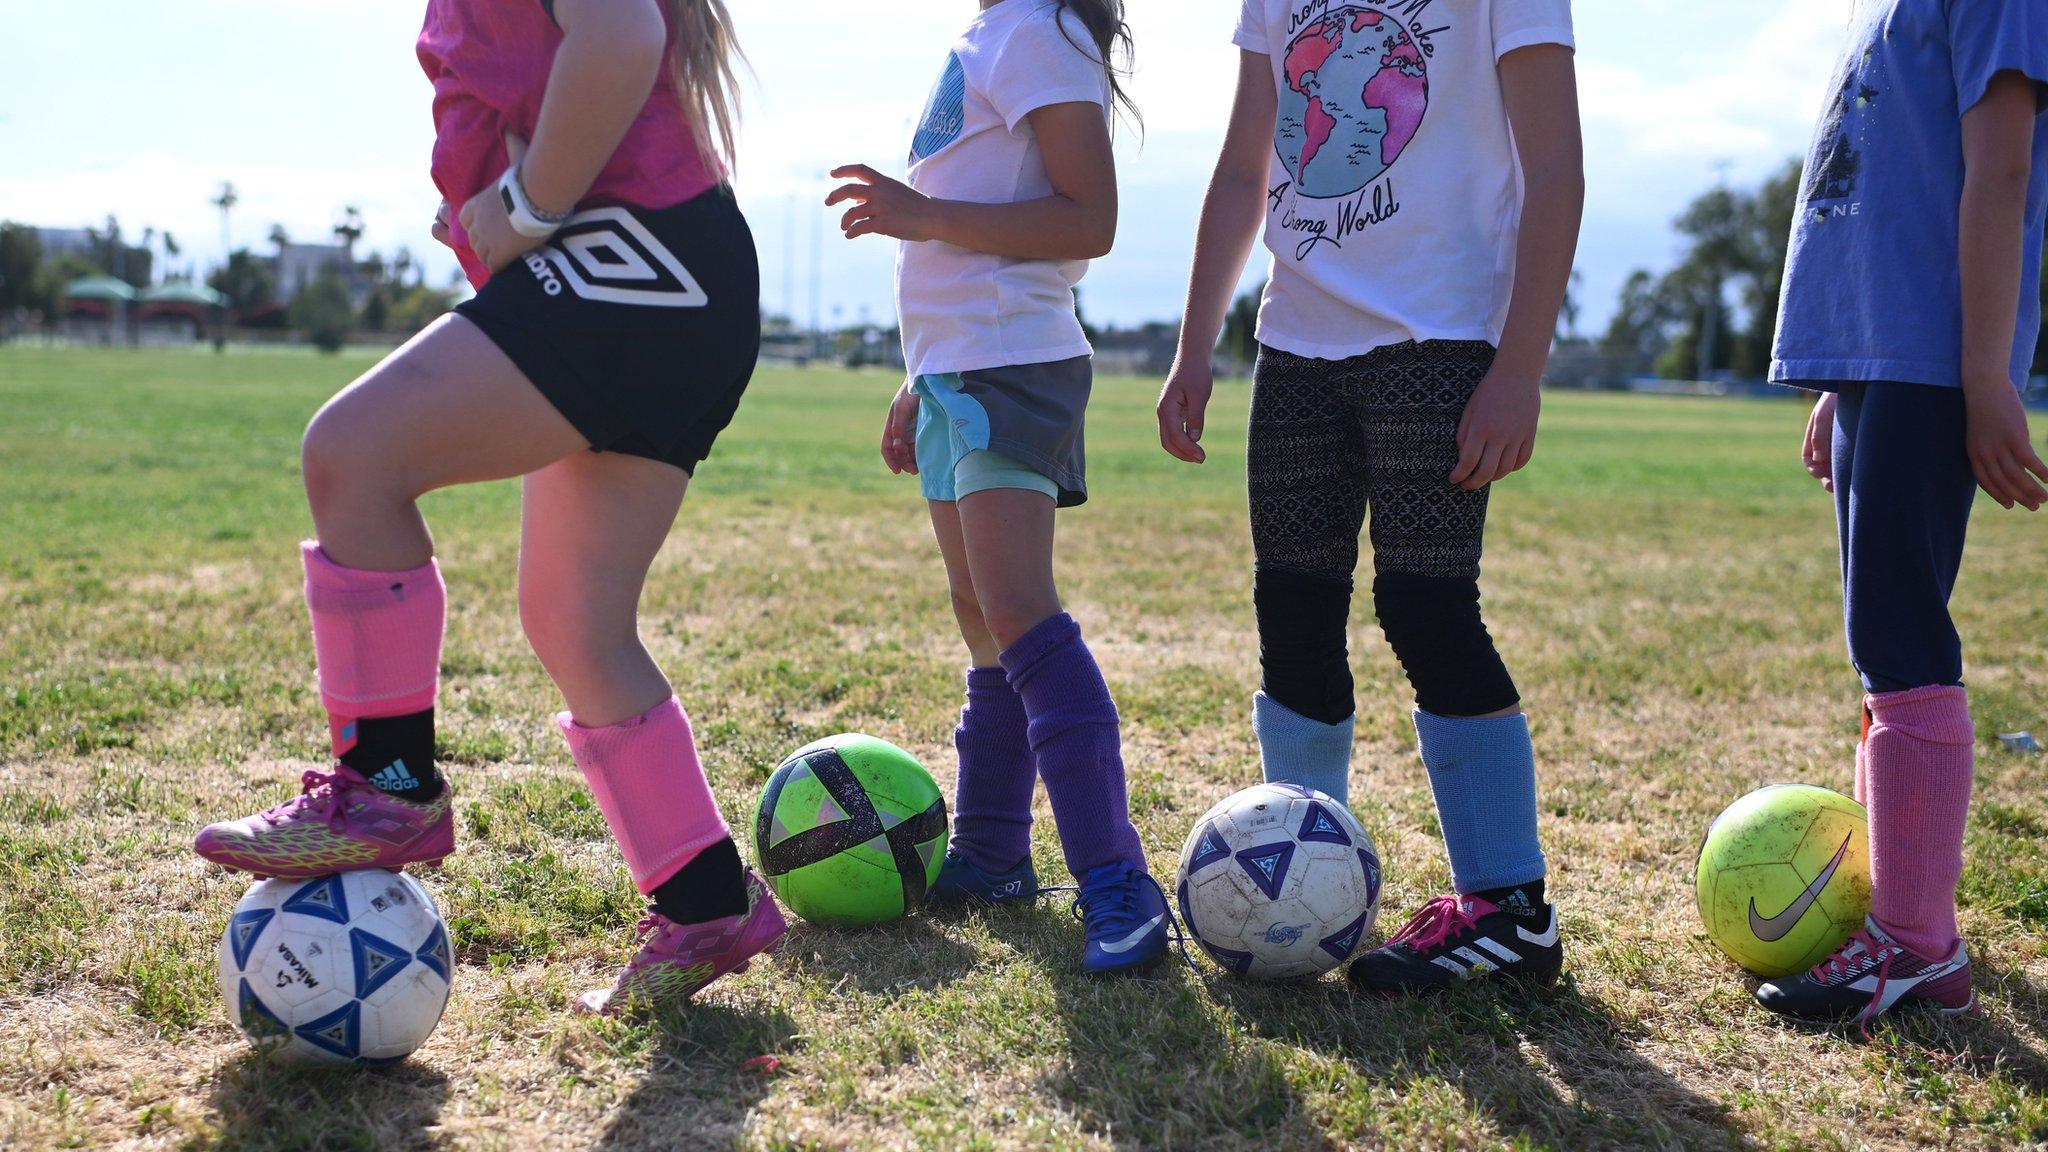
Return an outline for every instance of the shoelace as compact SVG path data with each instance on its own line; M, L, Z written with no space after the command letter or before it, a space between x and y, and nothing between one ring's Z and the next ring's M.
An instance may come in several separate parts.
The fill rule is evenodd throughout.
M1467 911L1462 900L1458 896L1447 895L1431 899L1389 940L1388 944L1407 944L1418 952L1427 952L1440 947L1460 932L1477 928L1477 918Z
M331 830L339 833L345 831L345 807L342 802L345 793L359 783L338 767L332 772L322 772L316 769L310 769L301 774L302 794L261 813L261 818L273 825L280 824L302 812L312 818L325 820Z
M1812 971L1811 976L1823 984L1834 985L1844 979L1873 971L1876 983L1869 1000L1855 1018L1861 1036L1867 1040L1871 1038L1870 1025L1880 1015L1892 963L1900 950L1879 941L1866 928L1855 931L1845 944Z

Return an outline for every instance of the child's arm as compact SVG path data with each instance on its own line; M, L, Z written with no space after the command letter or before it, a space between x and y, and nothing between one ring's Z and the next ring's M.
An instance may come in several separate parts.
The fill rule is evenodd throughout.
M1960 205L1959 241L1963 321L1962 380L1967 412L1966 450L1980 486L2006 509L2018 504L2037 511L2048 497L2039 480L2048 480L2048 470L2030 442L2026 412L2009 373L2021 287L2025 203L2031 176L2031 145L2039 108L2037 84L2018 71L1996 74L1982 99L1962 115L1965 179Z
M1540 408L1539 387L1574 258L1584 199L1582 151L1572 50L1559 44L1539 44L1511 51L1501 58L1498 69L1525 187L1511 300L1496 360L1468 403L1458 431L1459 459L1448 481L1474 491L1525 466L1533 453Z
M834 168L832 177L854 181L834 189L825 201L828 206L851 202L841 221L847 239L874 233L908 241L937 241L980 252L1019 259L1076 260L1099 258L1110 250L1115 234L1118 208L1115 170L1109 131L1101 104L1069 102L1039 108L1026 115L1040 147L1053 194L1033 200L998 205L931 198L860 163Z
M1277 99L1268 55L1241 50L1238 86L1225 140L1204 201L1175 359L1156 408L1162 447L1178 459L1201 464L1207 456L1199 443L1213 386L1211 358L1238 280L1255 241L1266 209Z
M514 136L507 141L513 162L520 164L522 184L536 209L567 214L589 189L645 104L662 65L667 30L657 0L555 0L554 15L563 32L530 149ZM461 218L472 250L494 272L543 242L512 229L496 186L484 190L462 207Z

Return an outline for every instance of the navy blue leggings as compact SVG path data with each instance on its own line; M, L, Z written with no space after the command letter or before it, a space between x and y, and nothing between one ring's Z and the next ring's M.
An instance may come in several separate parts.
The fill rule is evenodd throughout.
M1965 407L1960 390L1909 383L1844 383L1837 386L1839 398L1833 440L1833 469L1843 572L1845 613L1850 656L1867 690L1879 693L1962 683L1961 643L1947 607L1963 557L1967 524L1977 486L1965 449Z

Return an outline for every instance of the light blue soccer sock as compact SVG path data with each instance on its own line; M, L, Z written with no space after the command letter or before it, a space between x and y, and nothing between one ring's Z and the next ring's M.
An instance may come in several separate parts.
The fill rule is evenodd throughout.
M1261 691L1254 696L1254 727L1260 744L1263 776L1266 782L1295 784L1320 791L1348 806L1348 784L1356 715L1348 716L1338 724L1328 724L1300 715Z
M1546 864L1538 836L1534 752L1525 715L1491 718L1446 718L1418 709L1413 714L1424 764L1428 770L1457 892L1464 894L1530 883L1546 876Z

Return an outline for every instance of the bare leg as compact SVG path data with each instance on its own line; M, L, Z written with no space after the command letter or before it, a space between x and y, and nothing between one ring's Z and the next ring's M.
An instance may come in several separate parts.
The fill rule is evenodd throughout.
M1062 611L1053 575L1054 500L1043 493L1019 489L991 489L970 494L957 503L957 517L971 578L972 591L987 631L1001 649L1006 649L1041 622Z
M672 527L690 477L674 465L632 456L583 452L570 455L525 476L519 590L521 617L529 641L580 723L592 727L612 725L647 712L671 696L669 682L639 639L637 610L647 571Z
M928 506L933 527L946 567L952 607L975 668L998 668L1001 648L984 620L973 582L957 503L949 501L929 501Z
M302 447L304 480L322 550L337 564L357 569L400 570L423 566L433 555L432 541L415 501L426 492L456 484L521 476L587 447L583 438L479 328L458 315L444 316L329 401L309 424Z

